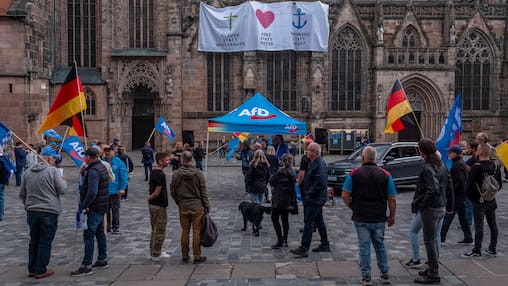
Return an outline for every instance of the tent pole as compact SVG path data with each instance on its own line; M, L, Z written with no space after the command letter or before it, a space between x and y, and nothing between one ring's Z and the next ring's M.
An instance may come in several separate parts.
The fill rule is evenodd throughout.
M207 135L206 146L205 155L206 153L205 158L205 171L207 171L208 161L209 145L209 130L207 130Z

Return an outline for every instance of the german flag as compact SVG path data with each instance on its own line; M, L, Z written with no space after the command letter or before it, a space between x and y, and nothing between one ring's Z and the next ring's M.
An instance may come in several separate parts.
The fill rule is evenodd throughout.
M394 133L403 130L405 126L401 119L403 116L412 112L412 109L408 100L405 92L399 80L397 79L394 84L387 106L387 124L384 133Z
M87 132L86 131L86 125L83 125L83 121L82 119L81 112L77 114L76 114L62 122L61 125L65 125L70 127L68 136L77 136L86 137Z
M79 113L87 108L86 101L81 81L77 73L77 67L75 63L56 97L44 121L38 130L38 134L42 134L46 130L62 125L64 121L68 120L75 121L70 118ZM75 125L72 126L76 128Z

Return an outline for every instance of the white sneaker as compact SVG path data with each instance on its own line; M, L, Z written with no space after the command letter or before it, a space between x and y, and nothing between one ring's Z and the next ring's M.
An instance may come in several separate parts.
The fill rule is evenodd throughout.
M168 258L171 256L166 252L161 252L161 255L159 256L152 256L150 257L152 261L160 261L162 259Z

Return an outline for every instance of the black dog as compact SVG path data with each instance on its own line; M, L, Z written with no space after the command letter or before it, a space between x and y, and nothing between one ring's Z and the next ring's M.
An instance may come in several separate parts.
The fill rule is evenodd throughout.
M243 202L239 204L239 209L243 216L244 226L242 230L243 231L247 230L247 221L252 222L253 232L255 236L259 236L259 229L261 228L261 224L263 217L263 212L267 213L267 214L271 213L271 208L262 206L257 204L247 202Z

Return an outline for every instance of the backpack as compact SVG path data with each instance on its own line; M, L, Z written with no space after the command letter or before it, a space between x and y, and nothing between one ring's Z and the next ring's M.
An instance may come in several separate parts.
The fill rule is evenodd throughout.
M15 172L15 167L13 163L10 160L0 156L0 184L4 184L7 185L12 176Z
M480 203L482 203L486 201L490 201L494 200L497 193L500 189L500 185L498 181L496 180L493 174L484 173L483 178L481 184L481 188L476 182L475 184L477 189L480 194Z
M202 219L202 222L200 236L200 245L204 247L209 247L213 246L213 245L217 239L218 235L217 227L211 218L208 213L205 213Z

